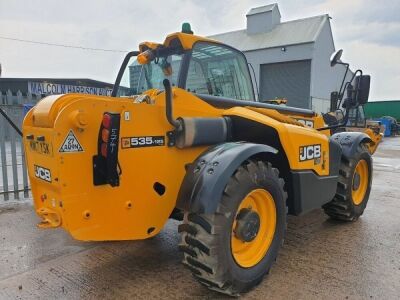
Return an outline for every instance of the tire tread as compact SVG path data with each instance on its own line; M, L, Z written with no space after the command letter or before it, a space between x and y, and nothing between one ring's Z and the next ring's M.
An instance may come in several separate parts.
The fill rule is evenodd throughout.
M234 191L233 187L250 178L258 179L250 176L260 169L263 173L268 172L276 177L283 192L285 204L287 198L287 194L284 190L285 181L279 177L279 171L270 164L265 162L248 160L245 164L238 168L225 188L222 199L215 214L211 215L200 215L192 213L185 213L184 226L180 227L182 238L180 249L184 253L183 264L187 266L197 280L202 284L215 291L233 296L237 296L242 291L237 291L233 283L228 280L219 270L220 266L213 255L220 250L215 247L218 243L220 224L226 221L231 213L225 202L232 196L230 191ZM270 266L264 273L269 274ZM257 282L261 282L262 276Z

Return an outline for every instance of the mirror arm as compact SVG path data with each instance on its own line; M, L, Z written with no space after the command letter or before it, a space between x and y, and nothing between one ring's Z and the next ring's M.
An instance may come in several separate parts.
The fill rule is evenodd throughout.
M347 88L350 83L351 85L351 81L349 81L344 84L344 85L342 94L339 94L339 98L340 100L338 102L337 109L341 109L340 107L343 101L343 99L345 91L347 91Z
M350 83L352 83L358 72L359 73L360 73L361 76L363 74L362 70L358 69L354 72L354 73L351 79L347 82L343 91L343 94L341 95L343 98L344 93L346 90L346 86ZM356 91L358 94L359 84L361 83L358 83L358 86L356 87Z
M358 69L354 72L354 73L350 80L346 82L346 83L343 88L343 91L340 90L339 95L339 100L337 109L340 109L340 106L342 102L344 94L349 83L353 82L354 78L356 77L357 73L361 73L359 74L362 75L362 70ZM357 92L359 88L359 86L358 85L357 88ZM348 66L347 69L348 71ZM347 74L347 71L346 72ZM341 88L342 90L342 87Z
M338 62L336 63L339 64L344 65L346 66L346 70L342 80L341 85L339 91L339 98L341 101L344 94L344 90L342 91L343 86L349 69L349 65L348 63Z
M324 130L333 129L341 127L344 127L347 123L349 116L350 109L348 108L346 108L346 113L344 117L342 122L340 124L334 125L318 128L316 130L320 131ZM354 73L351 79L345 84L343 94L338 96L341 96L340 103L339 101L338 107L341 104L343 96L347 86L352 82L357 74L358 72L362 77L363 72L361 71L363 70L357 69ZM356 102L358 105L358 94L360 83L360 81L359 81L355 91L356 91Z
M116 97L119 86L124 72L127 65L131 57L137 56L141 53L138 51L133 51L128 53L127 53L120 68L115 82L113 88L111 95L111 97Z

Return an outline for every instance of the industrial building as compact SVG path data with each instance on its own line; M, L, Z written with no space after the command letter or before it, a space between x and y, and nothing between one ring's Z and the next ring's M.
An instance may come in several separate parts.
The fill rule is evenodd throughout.
M281 22L281 14L277 3L251 9L246 15L248 26L244 29L210 36L210 37L239 49L244 52L248 61L254 69L255 79L258 84L259 101L280 98L286 98L290 106L313 109L318 112L326 112L329 108L331 91L338 91L345 71L343 65L330 66L330 56L335 50L329 15L322 15L301 19Z
M366 104L364 107L366 117L371 118L379 118L383 116L390 116L396 119L400 122L400 100L389 100L385 101L372 101Z
M253 8L246 14L247 24L246 29L212 35L210 37L232 46L244 52L254 71L253 82L259 101L281 98L287 99L290 106L313 109L318 112L328 112L330 105L330 94L334 91L338 91L345 71L343 65L330 66L329 58L335 50L329 15L322 15L301 19L282 22L278 4L274 4ZM112 88L112 84L88 79L51 79L41 78L35 79L23 78L19 79L7 78L0 78L1 103L11 102L4 99L11 99L11 94L17 96L19 92L27 101L34 103L45 95L77 92L101 95L110 95ZM135 64L131 66L130 86L137 86L141 67Z

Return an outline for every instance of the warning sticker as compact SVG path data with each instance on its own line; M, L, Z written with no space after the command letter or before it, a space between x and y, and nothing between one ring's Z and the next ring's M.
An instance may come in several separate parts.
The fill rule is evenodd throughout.
M59 150L59 152L65 153L78 152L83 152L83 148L74 134L72 130L70 130L62 145Z

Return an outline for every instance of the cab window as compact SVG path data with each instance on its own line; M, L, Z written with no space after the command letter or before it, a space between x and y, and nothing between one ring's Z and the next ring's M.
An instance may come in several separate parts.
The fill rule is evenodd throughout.
M244 56L241 52L225 46L214 43L199 42L194 45L188 71L188 75L186 81L186 90L194 93L225 97L240 100L254 100L254 96L252 84L248 69L247 63Z
M351 108L349 112L349 118L347 124L347 126L356 127L365 127L366 125L366 120L365 118L363 106L359 106L356 108Z

